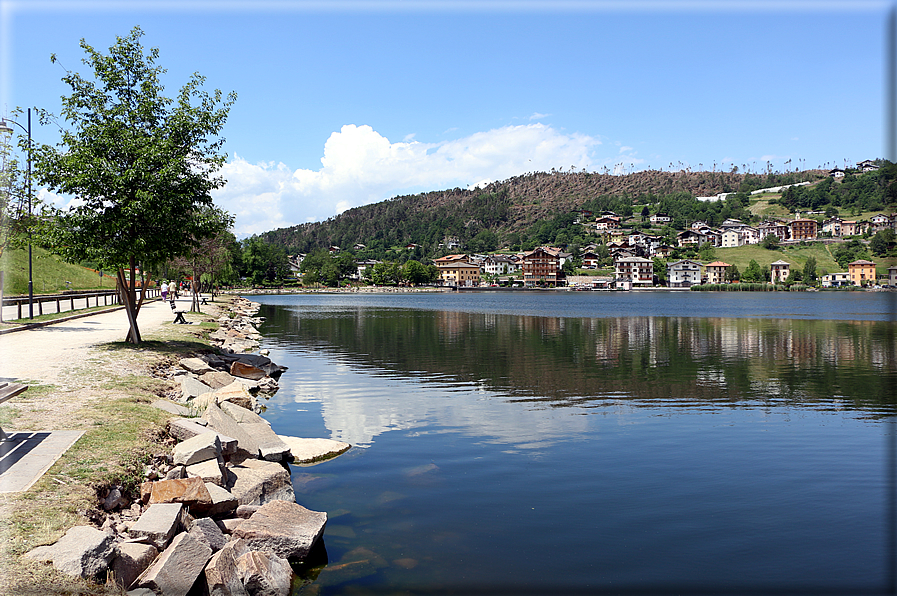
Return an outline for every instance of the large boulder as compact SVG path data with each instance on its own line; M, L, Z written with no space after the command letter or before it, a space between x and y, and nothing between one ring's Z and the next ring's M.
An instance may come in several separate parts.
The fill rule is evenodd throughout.
M284 559L304 559L323 532L327 519L327 513L311 511L294 502L282 501L273 501L265 504L247 520L235 528L233 535L246 541L250 549L274 554Z
M220 440L217 433L213 430L208 430L206 432L181 442L175 446L173 453L173 463L176 465L190 465L209 460L219 460L222 456L222 448Z
M245 430L241 428L235 420L223 412L221 408L214 404L209 404L202 417L207 422L209 427L220 433L233 438L237 440L237 446L238 452L243 451L256 458L258 454L258 444L254 438Z
M184 518L184 506L180 503L152 504L129 529L129 535L136 538L143 537L160 550L164 550L176 533L180 531Z
M169 546L136 581L134 588L148 588L164 596L186 596L205 567L212 554L211 548L207 545L188 533L182 533L175 537Z
M197 518L192 523L189 532L198 540L205 543L215 552L221 550L227 542L227 539L215 521L209 518Z
M179 366L191 373L198 375L202 375L214 371L214 369L206 362L202 359L198 358L187 358L179 360Z
M210 386L214 390L220 389L229 385L236 381L236 378L228 373L223 371L211 371L204 374L199 377L202 382Z
M244 587L236 566L236 558L250 552L242 540L235 540L227 544L211 558L205 569L205 575L209 596L250 596Z
M194 477L190 478L165 480L153 482L149 500L150 505L158 504L181 503L198 511L207 511L212 505L211 497L202 478Z
M247 591L254 596L289 596L292 577L292 570L287 560L272 554L252 550L236 559L236 567L240 577Z
M105 572L116 553L115 543L113 535L89 526L77 526L68 530L64 536L53 545L38 547L26 553L25 557L36 561L51 562L56 569L70 576L93 580L99 578Z
M181 393L181 401L187 401L212 390L208 385L189 375L180 377Z
M289 456L295 464L308 464L326 460L337 456L350 449L351 445L347 443L330 439L316 438L301 438L278 435L278 438L289 447Z
M278 463L250 459L246 459L239 465L230 466L227 470L228 474L228 489L236 498L239 505L261 505L273 501L284 501L295 502L295 495L288 470Z
M263 378L268 375L264 370L252 365L238 361L234 361L231 365L230 372L231 376L246 378L254 380L258 380Z
M159 554L159 550L153 545L140 542L128 542L119 543L118 555L111 564L114 582L123 589L128 589L140 574L148 568Z
M206 487L212 500L212 504L206 514L212 516L227 514L236 509L239 505L238 500L231 492L224 488L213 483L206 482Z

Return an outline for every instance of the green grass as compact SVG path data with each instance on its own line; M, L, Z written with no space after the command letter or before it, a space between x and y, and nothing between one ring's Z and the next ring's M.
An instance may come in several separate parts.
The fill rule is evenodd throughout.
M64 262L58 257L38 247L32 247L32 266L33 290L36 294L55 293L68 289L83 290L115 288L115 276L106 271L102 278L94 270ZM4 282L3 291L5 296L28 293L28 249L7 249L3 254L0 266L4 273ZM71 282L71 287L67 286L66 281Z
M826 269L829 273L842 270L832 256L827 244L819 243L810 243L805 246L796 245L776 250L769 250L756 245L748 245L731 248L714 248L715 260L719 260L736 265L742 273L753 258L761 267L768 266L773 262L779 260L784 260L788 262L794 267L802 268L806 262L811 256L816 258L816 266L817 276L822 269Z

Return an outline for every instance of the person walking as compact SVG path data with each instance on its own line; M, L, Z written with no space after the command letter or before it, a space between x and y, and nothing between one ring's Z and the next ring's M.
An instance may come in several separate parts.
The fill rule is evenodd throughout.
M167 281L163 281L160 288L163 300L167 300L167 298L169 291L169 285Z

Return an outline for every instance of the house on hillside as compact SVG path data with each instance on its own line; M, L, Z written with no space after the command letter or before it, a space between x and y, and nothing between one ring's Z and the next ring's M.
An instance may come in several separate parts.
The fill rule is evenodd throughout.
M876 280L876 266L874 262L861 259L848 264L848 272L852 285L862 286L874 284Z
M692 246L697 247L707 241L707 236L703 233L697 231L697 230L690 229L678 233L677 236L678 247L685 247Z
M822 231L823 233L827 233L834 237L840 237L842 234L842 220L837 217L833 217L823 222Z
M672 218L666 214L662 213L657 213L650 216L649 220L652 225L657 226L667 224L671 222Z
M842 235L847 236L862 235L870 226L869 222L865 221L846 220L841 222Z
M892 266L888 268L888 285L891 287L897 287L897 266Z
M725 248L737 247L743 245L744 243L743 235L739 229L730 228L722 233L722 247Z
M784 283L790 274L790 263L780 259L770 264L770 274L771 282L775 284Z
M357 260L356 263L356 273L349 277L355 280L360 280L364 279L365 273L369 268L373 268L373 266L380 263L382 261L374 260Z
M879 169L879 166L875 164L872 160L865 160L857 163L857 169L863 172L875 171Z
M815 240L817 237L817 232L818 224L815 220L802 218L793 220L790 224L790 233L791 239L796 241L805 240Z
M836 179L845 177L845 171L839 168L835 168L828 172L829 176Z
M519 264L506 255L488 255L482 262L483 271L487 274L494 275L507 275L515 273L520 270Z
M676 262L667 264L667 282L670 287L689 287L693 285L697 285L701 283L701 263L689 259L685 259Z
M780 241L784 241L790 239L790 228L786 223L776 220L767 220L757 226L757 227L761 242L763 238L769 235L775 235Z
M616 229L620 227L620 218L615 216L603 216L596 219L595 224L595 229L598 231L607 231L612 229Z
M588 251L583 253L581 259L582 259L583 267L587 269L597 269L600 265L600 258L595 252Z
M895 224L897 224L897 217L894 215L879 214L871 217L872 231L876 232L887 229L895 229Z
M465 286L469 287L478 285L480 280L480 266L469 262L467 255L460 254L455 254L435 259L434 263L439 271L441 281L444 285L459 286Z
M727 269L732 265L721 261L716 261L705 265L705 269L707 281L708 284L720 284L725 283L725 276Z

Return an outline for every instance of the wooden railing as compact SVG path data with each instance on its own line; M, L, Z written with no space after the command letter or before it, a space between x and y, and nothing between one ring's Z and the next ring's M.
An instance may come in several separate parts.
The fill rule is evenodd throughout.
M49 303L55 303L57 313L62 311L62 305L67 303L69 310L76 311L76 304L81 308L89 308L93 306L101 306L100 301L104 306L120 304L121 300L116 290L103 290L97 291L66 292L62 294L48 295L36 295L32 298L36 317L43 314L44 304ZM17 319L23 319L23 305L25 308L27 317L27 307L30 299L26 296L3 298L2 306L17 306ZM151 298L160 294L159 288L148 288L147 293L147 298ZM92 306L91 301L95 302Z

